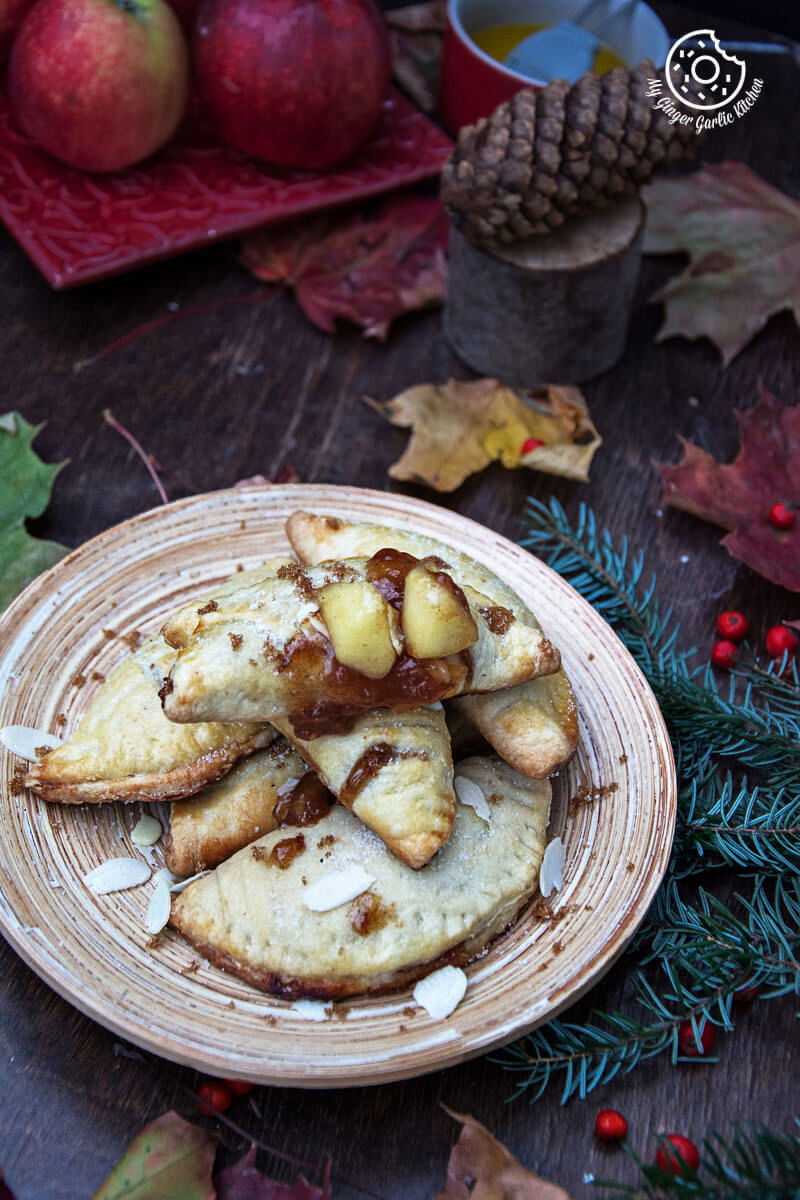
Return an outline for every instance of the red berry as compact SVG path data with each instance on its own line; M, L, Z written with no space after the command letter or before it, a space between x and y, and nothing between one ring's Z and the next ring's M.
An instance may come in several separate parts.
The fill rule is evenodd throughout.
M678 1032L678 1045L680 1053L685 1056L698 1057L708 1054L712 1049L716 1041L715 1027L707 1021L700 1032L700 1048L697 1042L691 1021L685 1021L680 1026Z
M247 1081L235 1079L225 1079L222 1083L235 1095L243 1095L252 1091L255 1085Z
M760 990L758 985L751 985L751 977L733 992L733 1001L744 1004L750 1003L756 999Z
M738 652L737 647L732 641L726 640L720 640L715 643L712 649L711 658L712 664L716 667L722 669L730 670L735 664Z
M796 513L793 506L789 506L780 502L773 505L769 512L769 520L774 527L782 530L786 530L792 528L796 520Z
M546 444L543 440L533 437L528 437L523 443L521 447L520 453L522 457L526 456L530 452L539 447Z
M224 1083L212 1081L207 1081L202 1084L198 1090L199 1102L199 1108L204 1112L210 1112L225 1113L232 1101L232 1094Z
M673 1133L666 1136L663 1140L665 1144L669 1143L678 1153L673 1154L663 1146L657 1151L656 1162L658 1167L675 1175L683 1175L684 1169L688 1168L691 1172L695 1172L699 1166L700 1158L697 1148L692 1141L682 1135ZM683 1159L683 1163L679 1160L678 1155Z
M604 1142L616 1142L624 1140L628 1131L628 1124L626 1120L618 1111L610 1109L600 1111L597 1115L595 1123L595 1135Z
M766 634L765 643L768 654L773 658L778 659L783 657L784 653L793 656L797 648L799 639L790 629L783 625L775 625Z
M718 617L716 623L716 628L721 637L730 641L737 642L741 640L748 634L749 624L746 617L740 612L733 610L721 613Z

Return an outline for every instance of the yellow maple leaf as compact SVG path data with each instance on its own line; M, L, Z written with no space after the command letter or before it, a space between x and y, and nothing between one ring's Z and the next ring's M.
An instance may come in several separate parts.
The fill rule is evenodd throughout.
M527 466L555 475L588 481L590 461L602 441L592 421L582 393L576 387L549 385L521 394L492 378L466 382L449 380L444 385L422 384L407 389L388 401L379 402L366 397L368 403L395 425L414 430L403 456L388 469L393 478L425 483L441 492L452 492L470 475L499 460L506 468ZM533 438L540 444L523 454L524 445Z

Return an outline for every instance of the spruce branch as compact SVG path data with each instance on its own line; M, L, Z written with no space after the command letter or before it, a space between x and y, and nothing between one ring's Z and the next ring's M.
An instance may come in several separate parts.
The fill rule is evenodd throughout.
M764 999L800 990L800 679L796 664L762 667L750 653L722 690L710 668L690 667L693 652L677 650L678 625L658 608L655 577L644 583L642 553L631 556L626 540L617 551L608 532L599 530L591 510L582 505L574 529L557 501L528 503L529 532L522 544L539 553L582 594L613 627L645 673L661 705L672 741L679 777L678 829L668 876L628 953L633 1012L594 1013L585 1025L556 1019L500 1053L495 1060L519 1077L515 1094L537 1099L552 1082L560 1082L562 1103L574 1095L584 1096L622 1071L626 1074L643 1059L667 1053L678 1061L678 1026L689 1020L697 1036L707 1020L731 1031L734 998L746 988ZM735 897L735 911L704 887L688 894L682 880L721 865L741 871L750 891Z
M688 1171L678 1175L646 1163L627 1146L625 1147L641 1171L642 1179L638 1185L624 1185L611 1181L595 1180L594 1187L606 1189L603 1197L633 1196L640 1200L667 1200L671 1197L690 1197L694 1200L729 1200L734 1196L739 1200L787 1200L800 1194L800 1137L772 1130L762 1125L736 1127L728 1139L713 1129L704 1136L698 1173Z

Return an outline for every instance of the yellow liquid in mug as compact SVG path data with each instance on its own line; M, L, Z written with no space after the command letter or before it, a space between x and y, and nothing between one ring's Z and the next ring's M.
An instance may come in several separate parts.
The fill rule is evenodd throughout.
M502 63L510 52L525 38L548 27L544 25L524 23L511 23L489 27L479 32L473 32L469 35L478 47L493 58ZM596 53L593 64L593 71L598 74L602 74L613 68L626 65L617 53L606 45L601 45Z

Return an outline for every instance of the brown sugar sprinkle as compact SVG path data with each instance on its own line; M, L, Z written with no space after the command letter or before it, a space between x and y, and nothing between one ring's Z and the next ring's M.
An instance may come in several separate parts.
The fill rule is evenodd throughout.
M588 661L594 661L595 657L594 653L592 652L591 651L588 655Z
M103 628L101 632L105 638L110 640L116 638L117 634L113 629L109 629Z
M239 650L243 642L243 635L237 634L230 631L228 635L230 640L232 649L235 651Z
M350 566L342 562L337 561L330 564L326 567L326 572L328 576L338 581L355 581L360 578L358 572Z
M628 756L624 753L619 756L618 760L620 764L624 764L628 762Z
M402 1010L403 1015L408 1018L413 1018L416 1014L417 1010L412 1006L405 1006Z
M40 759L49 753L52 748L48 746L45 745L41 746L35 747L35 753L38 759Z
M161 944L161 937L159 933L150 937L145 943L145 950L153 950L159 948Z
M24 772L20 771L14 773L11 779L9 787L11 795L17 796L23 794L25 790L24 779Z
M274 1026L277 1022L275 1017L271 1014L267 1014L264 1018L265 1023L270 1026Z
M67 718L64 713L59 713L56 719L56 723L58 727L63 727L66 723Z
M94 681L102 682L105 680L105 676L102 672L96 671L92 671L90 678Z
M248 661L251 666L257 668L259 664L258 664L256 660L252 658L249 658Z
M321 838L317 843L317 848L320 849L332 845L336 840L334 834L328 834Z
M245 519L241 519L239 523L239 529L243 531L246 527L246 521Z
M180 969L180 974L186 976L196 973L198 971L200 964L198 960L193 960L190 964Z
M583 784L569 800L568 805L568 815L573 816L580 807L590 805L615 793L619 790L619 785L615 781L605 785L593 786L589 784Z
M493 804L497 804L502 802L503 798L501 794L497 793L492 793L489 797L489 802Z
M553 954L559 954L562 952L563 948L562 944L557 940L553 945Z
M244 571L244 567L242 563L237 563L235 566L235 571L236 573L240 573Z
M321 519L326 528L335 531L341 529L342 525L341 519L330 516L323 516Z
M86 676L81 674L77 674L71 681L71 685L77 688L80 688L84 686L86 682Z
M197 615L201 616L213 612L218 611L219 607L218 603L214 599L210 600L204 605L197 610Z
M626 871L630 873L634 872L636 868L635 862L631 861L626 864Z
M314 587L304 568L299 563L287 563L279 568L277 573L278 579L290 581L306 599L312 599L314 594Z

